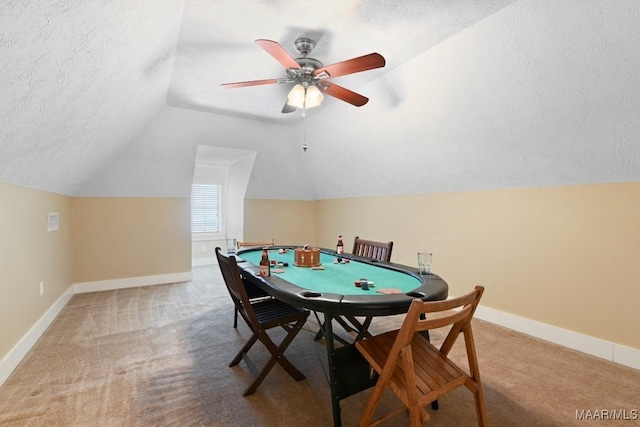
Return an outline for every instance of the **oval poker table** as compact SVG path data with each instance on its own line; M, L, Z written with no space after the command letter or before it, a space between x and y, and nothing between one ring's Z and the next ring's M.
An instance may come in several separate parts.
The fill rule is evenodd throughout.
M397 264L382 262L349 254L340 255L349 263L338 263L335 251L320 249L320 261L323 269L294 266L294 246L272 246L268 250L270 260L289 264L276 273L278 267L272 267L270 276L261 278L258 274L262 248L243 249L237 253L238 266L244 278L274 297L295 306L324 313L324 323L320 322L321 332L326 337L334 426L341 426L341 415L340 400L374 385L378 377L371 377L368 363L358 353L355 347L333 333L332 323L333 319L348 328L343 318L348 319L358 332L358 339L366 335L372 317L406 313L412 301L417 298L427 301L444 300L448 295L448 284L436 274L419 275L417 269ZM366 279L374 285L366 291L354 284L361 279ZM346 345L339 348L334 348L334 337ZM366 316L365 323L360 323L354 316Z
M397 264L382 262L349 254L343 254L342 259L349 259L348 263L337 263L337 257L334 251L321 249L320 260L323 269L316 269L294 266L294 246L275 246L268 249L269 259L289 264L282 268L272 267L271 277L258 277L258 266L261 258L262 248L245 249L238 252L238 266L247 273L245 277L271 295L290 304L312 310L334 315L371 316L381 316L405 313L413 299L417 298L427 301L442 300L448 297L448 284L436 274L419 275L417 269ZM362 278L374 283L366 291L354 284ZM282 249L288 253L280 253Z

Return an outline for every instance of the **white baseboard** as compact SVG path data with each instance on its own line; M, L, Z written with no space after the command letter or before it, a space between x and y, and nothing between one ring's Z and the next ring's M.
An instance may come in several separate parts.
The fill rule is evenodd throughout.
M77 283L72 286L74 294L112 290L136 287L147 286L188 281L192 280L193 276L192 272L184 272L180 273L176 273L160 275L146 276L90 282Z
M192 280L193 276L192 272L185 272L171 274L137 277L122 279L80 283L75 284L69 287L36 323L20 340L0 362L0 387L2 385L37 341L51 324L73 296L75 294L153 285L182 282Z
M72 286L65 291L47 311L25 335L20 340L0 362L0 386L2 385L37 341L42 335L73 296Z
M640 370L640 350L575 332L487 307L478 306L475 317L501 326L585 353L623 365Z
M620 364L640 370L640 350L633 348L617 344L614 344L613 361Z
M194 267L212 265L217 265L217 259L214 257L210 257L208 258L198 258L192 259L192 266Z

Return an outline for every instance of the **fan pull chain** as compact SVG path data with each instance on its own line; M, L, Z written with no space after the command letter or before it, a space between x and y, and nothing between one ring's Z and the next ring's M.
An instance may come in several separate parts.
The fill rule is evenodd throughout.
M302 148L305 154L308 148L308 147L306 143L306 108L303 108L302 114L303 120L303 143Z

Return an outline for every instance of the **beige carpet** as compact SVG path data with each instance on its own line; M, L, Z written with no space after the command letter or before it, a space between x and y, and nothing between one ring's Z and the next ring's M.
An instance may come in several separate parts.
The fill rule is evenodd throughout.
M231 369L228 363L250 334L244 323L236 330L232 328L232 306L217 267L196 267L192 282L76 295L0 389L0 426L330 426L332 422L325 348L321 342L312 341L317 325L309 322L287 351L288 357L308 378L296 383L279 367L275 367L255 394L247 398L240 396L252 377L243 362ZM475 319L474 328L490 423L495 426L628 426L640 424L639 420L577 420L576 411L626 411L627 418L640 409L640 372L551 344ZM476 424L472 396L466 389L459 389L440 400L440 411L429 410L432 426L463 426ZM369 389L342 401L343 426L354 426L369 395ZM374 320L373 333L399 326L401 319L396 316ZM267 358L267 352L257 346L250 353L257 363ZM407 425L407 417L403 414L387 422L388 426ZM395 397L389 392L382 404L388 408L396 405ZM459 358L463 355L460 341L452 353ZM434 342L442 338L434 333Z

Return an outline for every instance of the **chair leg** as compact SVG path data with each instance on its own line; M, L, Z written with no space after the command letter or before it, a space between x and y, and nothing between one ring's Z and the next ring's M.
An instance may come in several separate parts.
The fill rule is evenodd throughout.
M480 386L477 391L474 393L478 423L479 427L488 427L488 420L485 408L485 404L483 391Z
M467 350L467 354L471 377L474 386L472 390L474 393L478 423L481 426L487 426L488 422L487 417L483 391L481 383L479 369L471 324L469 323L463 327L462 331L464 335L465 343Z
M257 334L254 333L252 336L245 344L228 365L229 367L236 366L242 359L242 355L247 353L249 350L257 340L258 338Z
M243 396L247 396L253 394L274 366L278 362L295 381L300 381L306 378L283 354L286 349L300 330L307 318L298 321L292 330L283 340L278 347L264 330L258 331L256 333L269 352L271 353L271 357L249 387L244 391Z
M414 362L410 345L405 347L400 350L402 366L405 376L406 392L407 406L409 411L410 421L410 425L413 427L418 427L422 424L421 420L422 416L422 409L418 404L415 379L414 374Z
M358 423L358 427L365 427L370 425L370 421L376 408L382 397L385 386L378 380L377 384L374 387L372 394L369 399Z
M238 311L235 307L234 310L234 317L233 328L237 328L238 316Z
M283 354L300 330L306 321L306 318L298 321L276 349L276 353L272 353L278 363L297 381L300 381L306 378ZM275 344L269 339L274 348Z
M399 410L394 411L371 423L374 412L382 397L385 389L388 385L392 375L392 370L382 371L382 372L378 372L380 375L375 385L372 393L363 411L360 419L358 423L358 427L363 427L371 425L376 425L380 422L398 413L407 409L404 404Z
M431 402L431 406L433 410L439 410L439 405L438 400L436 400ZM418 332L422 335L430 342L430 337L429 330L425 330L425 331ZM420 315L420 320L426 320L426 317L424 313Z

